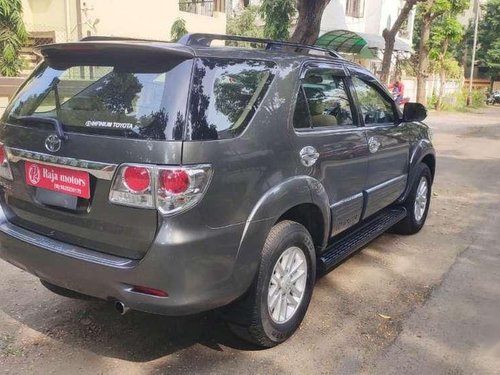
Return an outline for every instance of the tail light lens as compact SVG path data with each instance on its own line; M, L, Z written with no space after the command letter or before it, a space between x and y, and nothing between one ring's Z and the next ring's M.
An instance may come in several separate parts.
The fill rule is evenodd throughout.
M115 177L110 191L109 200L114 203L128 206L150 208L154 208L154 202L152 185L151 170L147 167L135 165L123 165L119 170Z
M156 192L156 208L163 214L171 214L188 209L196 204L203 197L211 179L212 171L209 165L199 165L190 167L176 168L172 168L164 167L158 168L158 180Z
M151 178L149 169L144 167L132 166L128 166L124 168L123 175L123 179L124 185L132 192L137 193L141 193L151 188Z
M210 165L201 165L177 167L171 167L140 165L122 165L118 171L113 182L109 198L112 203L136 207L155 208L165 216L189 209L201 200L210 182L212 171Z
M13 178L12 174L8 160L6 151L3 144L0 143L0 177L2 177L9 180L13 180Z
M159 175L159 186L167 192L174 194L178 194L183 193L188 189L190 184L189 175L185 170L160 170Z

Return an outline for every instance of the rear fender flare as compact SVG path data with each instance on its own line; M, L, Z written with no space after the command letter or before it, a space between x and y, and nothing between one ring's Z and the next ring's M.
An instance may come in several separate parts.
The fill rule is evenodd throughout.
M409 167L408 180L406 188L403 194L399 200L399 202L403 202L407 197L411 189L414 184L417 177L415 173L417 165L419 165L426 156L431 155L435 157L435 151L433 147L431 142L427 139L421 139L413 148L410 155Z
M314 204L319 207L322 213L325 226L323 248L329 238L331 221L328 196L322 184L317 180L309 176L300 176L288 179L268 190L261 198L254 207L245 224L234 266L232 281L242 295L250 287L256 275L260 262L260 255L266 239L272 227L281 216L290 209L298 205L307 203Z

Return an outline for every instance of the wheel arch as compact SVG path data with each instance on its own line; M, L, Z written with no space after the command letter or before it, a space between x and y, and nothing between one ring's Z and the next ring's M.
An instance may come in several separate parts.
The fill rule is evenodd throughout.
M427 153L421 160L421 162L427 165L429 168L431 172L432 180L434 180L436 167L436 159L434 154L431 153Z
M316 252L320 251L325 245L324 240L327 229L325 225L325 220L319 207L313 203L302 203L289 209L285 212L277 219L275 224L285 220L288 220L296 222L304 226L308 231L312 237Z
M296 221L305 226L310 232L316 248L321 250L326 245L329 235L331 222L329 200L324 188L319 181L309 176L298 176L286 180L270 189L262 196L254 207L247 220L242 234L234 265L232 281L243 294L251 285L257 272L260 261L260 255L266 239L272 227L277 223L283 220L291 220ZM321 230L313 228L315 224L320 224Z
M426 164L429 168L431 172L432 179L433 181L435 176L436 170L436 160L435 151L431 143L428 139L422 139L416 144L411 153L410 159L409 166L407 185L405 190L401 197L399 198L398 202L403 202L407 197L414 183L416 177L415 174L416 167L421 163Z

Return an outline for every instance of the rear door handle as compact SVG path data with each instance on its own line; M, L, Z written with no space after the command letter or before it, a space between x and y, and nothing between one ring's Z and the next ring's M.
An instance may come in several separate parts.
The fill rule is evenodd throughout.
M315 164L320 155L317 151L313 146L307 146L303 148L302 148L300 152L301 163L306 167L310 167Z

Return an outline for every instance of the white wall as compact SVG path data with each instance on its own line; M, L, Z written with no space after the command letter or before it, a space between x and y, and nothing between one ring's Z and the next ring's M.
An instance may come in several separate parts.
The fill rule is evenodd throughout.
M394 23L399 13L399 9L402 7L404 0L365 0L365 7L363 17L361 18L350 17L346 16L346 4L347 0L332 0L325 9L321 23L321 30L320 35L331 30L342 29L373 34L382 35L383 30ZM415 13L413 10L409 17L410 29L413 29L413 22ZM411 34L407 41L411 40Z
M71 40L76 38L76 0L22 0L23 12L23 18L28 31L33 32L40 32L51 31L55 32L56 41L61 42ZM66 23L67 18L66 6L68 6L68 26Z
M179 17L186 20L188 32L204 32L225 33L226 25L226 20L225 13L215 13L214 17L179 11L178 1L172 0L145 0L141 1L135 0L86 0L87 6L94 9L88 12L88 17L92 20L99 17L99 22L96 27L97 29L96 33L100 35L125 36L158 39L170 39L170 29L175 19Z
M191 32L202 32L225 33L226 27L226 13L215 13L213 17L179 11L178 0L82 0L82 20L84 37L89 30L92 35L100 35L123 36L166 40L170 39L170 27L177 17L185 19L187 23L187 29ZM76 0L67 0L70 7L69 18L70 30L68 38L66 20L66 0L23 0L24 18L28 31L55 31L57 42L77 39ZM86 23L92 23L99 18L96 30L92 30Z

